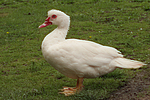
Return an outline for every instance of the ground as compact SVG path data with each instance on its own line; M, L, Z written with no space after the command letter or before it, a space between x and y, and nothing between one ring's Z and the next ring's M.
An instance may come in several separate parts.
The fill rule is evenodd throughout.
M142 71L137 73L135 77L131 79L130 80L126 85L126 86L123 87L119 90L113 93L112 94L108 100L150 100L150 64L148 64L148 68L146 70L142 70Z

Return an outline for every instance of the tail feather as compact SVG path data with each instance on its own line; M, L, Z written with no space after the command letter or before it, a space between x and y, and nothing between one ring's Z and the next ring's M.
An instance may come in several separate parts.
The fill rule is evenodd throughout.
M124 58L118 58L114 59L111 63L111 66L114 66L120 68L133 68L133 69L142 67L142 66L147 64L142 63L142 62L128 59Z

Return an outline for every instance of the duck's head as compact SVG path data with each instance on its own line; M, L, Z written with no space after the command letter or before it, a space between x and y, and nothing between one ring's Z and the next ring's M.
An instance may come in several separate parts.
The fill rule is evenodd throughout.
M41 28L45 27L49 25L54 25L52 24L57 25L59 26L57 27L67 27L65 26L69 27L70 21L70 17L63 12L58 10L53 9L49 11L48 12L48 16L43 24L38 27Z

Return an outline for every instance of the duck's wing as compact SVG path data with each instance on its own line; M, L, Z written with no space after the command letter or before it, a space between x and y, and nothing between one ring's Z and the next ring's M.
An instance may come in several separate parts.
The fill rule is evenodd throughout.
M61 57L65 60L67 59L71 64L71 61L73 61L77 63L82 63L92 66L101 66L107 64L109 64L112 59L119 57L123 57L123 56L119 51L114 48L106 46L101 45L90 41L81 40L73 39L67 39L67 40L51 47L51 51L58 51L54 53L55 58L56 56Z

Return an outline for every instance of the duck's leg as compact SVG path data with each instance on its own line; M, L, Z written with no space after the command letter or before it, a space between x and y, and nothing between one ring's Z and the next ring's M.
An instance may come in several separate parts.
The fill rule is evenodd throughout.
M83 78L79 78L77 79L77 83L76 87L62 87L64 88L60 90L64 92L59 92L60 94L64 94L66 96L75 95L73 94L78 93L82 90L83 86Z

